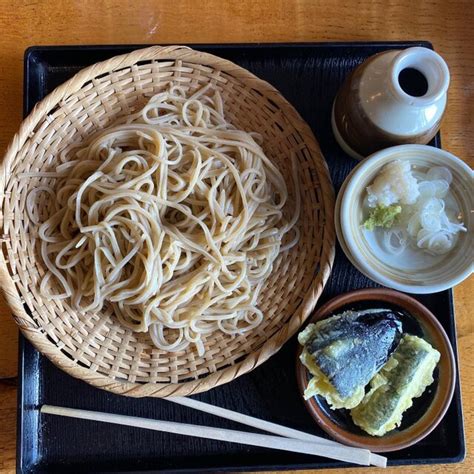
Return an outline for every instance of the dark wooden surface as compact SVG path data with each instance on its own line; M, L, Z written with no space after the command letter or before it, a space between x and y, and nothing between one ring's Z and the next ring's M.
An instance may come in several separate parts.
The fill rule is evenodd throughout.
M39 444L34 436L23 436L25 469L42 458L42 467L50 473L71 469L88 472L95 469L112 469L195 468L200 472L208 468L222 467L233 468L252 467L333 466L338 464L300 455L191 438L186 439L166 434L59 418L46 417L44 424L39 422L36 406L44 404L58 405L136 415L158 419L186 421L191 423L241 429L238 425L159 400L145 399L136 400L112 395L88 386L64 374L27 346L24 362L24 427L27 434L39 433ZM330 112L336 92L349 71L369 56L396 45L390 44L350 45L248 47L212 47L206 51L231 59L274 85L299 111L314 131L327 161L336 190L357 162L347 157L336 144L330 129ZM198 397L204 401L306 431L322 434L307 414L297 389L295 373L295 339L277 355L250 374ZM109 48L32 50L29 57L27 106L31 107L35 102L82 67L126 51L123 47ZM458 397L440 427L428 438L410 449L390 454L392 463L435 462L461 455L462 449L459 420L460 405ZM346 291L375 285L353 268L338 248L336 263L321 302ZM420 297L439 317L454 342L449 292L445 292L429 297ZM396 44L400 48L414 44Z

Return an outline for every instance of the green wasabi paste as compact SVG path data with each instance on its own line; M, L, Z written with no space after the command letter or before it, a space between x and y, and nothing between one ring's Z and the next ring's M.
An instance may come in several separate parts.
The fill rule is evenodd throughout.
M378 205L370 211L368 219L364 222L364 226L366 230L373 231L376 227L391 228L396 218L401 212L402 208L398 205L382 206L384 205Z

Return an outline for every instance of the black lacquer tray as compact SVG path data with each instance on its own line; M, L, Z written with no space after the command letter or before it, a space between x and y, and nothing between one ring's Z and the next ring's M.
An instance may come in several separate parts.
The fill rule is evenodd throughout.
M240 425L182 407L160 399L134 399L111 394L92 387L63 373L42 356L25 340L20 339L18 440L17 470L22 473L127 472L206 472L302 469L340 467L345 465L322 458L246 446L58 417L41 418L37 407L48 404L244 430ZM432 47L426 42L372 43L270 44L244 45L193 45L198 49L232 60L273 85L295 106L314 131L328 164L336 191L357 162L345 155L335 142L330 125L330 112L334 97L345 76L367 57L381 51L416 46ZM325 436L308 415L298 392L295 374L296 340L287 343L279 353L251 373L196 397L200 400L319 435ZM119 46L31 47L25 54L24 111L29 112L36 102L83 67L118 54L129 52L141 45ZM457 462L464 458L465 449L459 381L452 403L445 417L432 434L411 448L388 454L389 465L404 465ZM348 261L338 246L334 270L319 303L348 290L378 286L358 272ZM456 351L456 338L452 291L446 291L436 294L415 296L440 319ZM441 145L438 136L431 145Z

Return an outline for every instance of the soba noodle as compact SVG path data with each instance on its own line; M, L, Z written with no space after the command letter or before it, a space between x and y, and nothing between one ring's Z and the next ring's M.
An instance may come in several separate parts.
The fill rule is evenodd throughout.
M281 173L257 145L258 135L238 130L225 120L221 96L208 86L188 98L182 88L174 87L151 98L145 107L125 122L104 130L79 147L64 151L60 157L61 163L53 173L33 173L28 175L56 178L53 186L40 185L31 192L26 202L31 221L39 222L35 205L37 193L46 192L56 209L39 227L40 252L48 271L40 285L41 293L51 299L71 299L72 307L83 312L99 312L107 304L112 304L115 314L123 325L135 331L148 331L155 345L165 351L181 351L193 343L201 356L205 351L202 336L215 331L231 334L239 334L253 329L263 320L263 314L257 306L258 296L278 254L296 243L299 237L295 224L300 208L298 182L295 178L295 202L291 219L285 219L283 210L288 198L287 186ZM291 237L283 238L291 230Z

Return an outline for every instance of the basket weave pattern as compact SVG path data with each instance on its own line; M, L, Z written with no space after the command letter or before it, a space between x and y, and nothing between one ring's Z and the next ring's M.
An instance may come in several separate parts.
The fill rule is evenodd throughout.
M295 333L313 309L330 273L334 257L333 192L326 165L311 130L294 109L273 87L231 62L187 48L175 47L153 47L116 57L89 67L55 90L34 108L11 143L3 162L0 177L2 252L0 259L0 281L4 295L22 332L36 348L69 374L101 388L129 396L182 396L200 392L229 381L251 370L269 358ZM72 143L80 143L96 131L141 108L151 96L175 83L187 88L190 94L210 82L219 89L225 104L226 119L242 130L257 131L263 136L263 150L278 165L293 195L290 160L297 159L301 186L302 208L299 224L301 236L297 246L279 256L258 301L265 317L261 325L250 333L235 337L215 332L205 338L206 353L200 358L194 350L170 353L155 348L147 334L138 334L120 326L110 307L98 314L78 315L67 300L48 301L39 293L39 284L46 270L38 251L37 223L31 221L26 212L26 199L31 190L41 185L52 184L53 177L22 178L21 173L54 170L61 150ZM39 191L35 197L41 223L52 211L51 197Z

